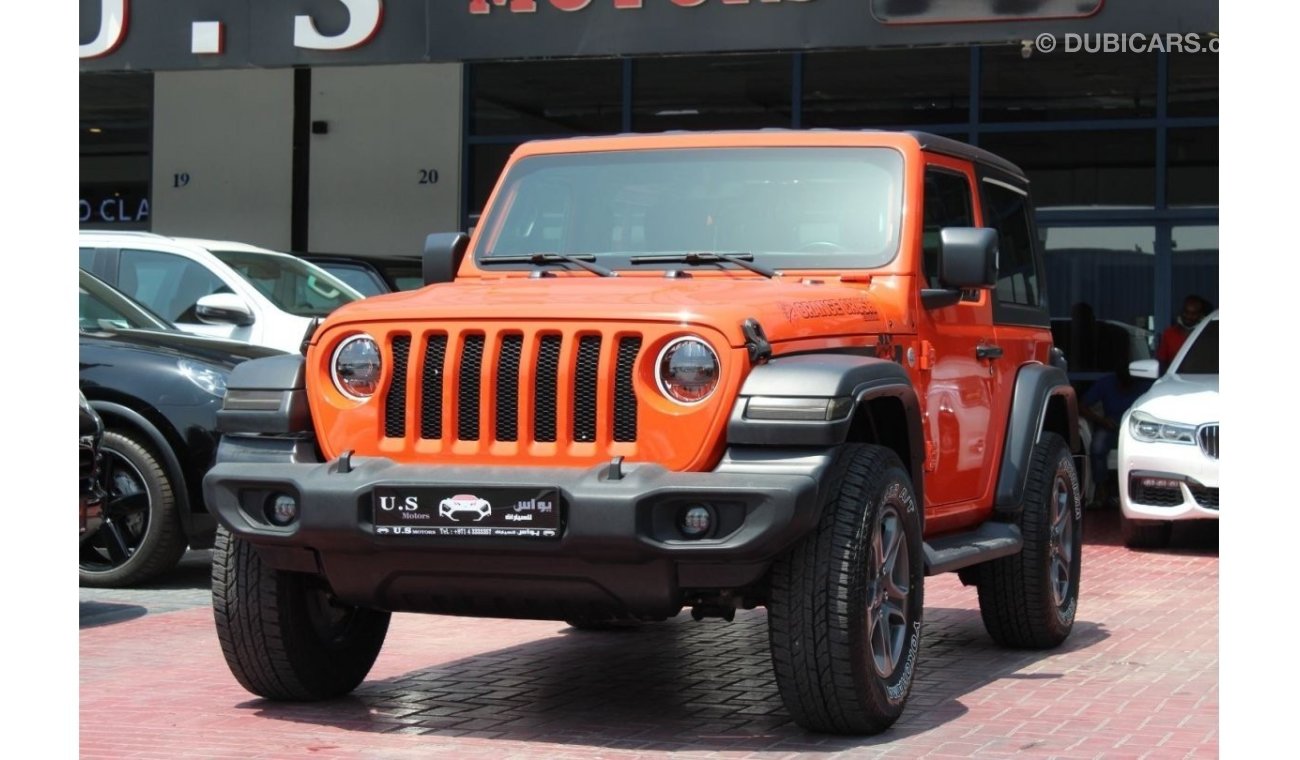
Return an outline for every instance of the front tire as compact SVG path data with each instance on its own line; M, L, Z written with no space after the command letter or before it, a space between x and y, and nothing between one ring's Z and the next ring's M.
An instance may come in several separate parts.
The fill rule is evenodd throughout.
M920 644L924 574L920 511L909 475L894 452L881 446L849 444L840 449L826 479L827 490L818 527L772 566L769 608L769 636L776 681L784 703L796 723L812 731L849 735L876 734L888 728L900 717L912 686Z
M170 481L160 458L139 434L126 430L111 430L104 433L101 445L103 456L103 478L107 494L103 507L103 521L96 533L81 543L79 551L80 585L91 587L124 587L138 584L156 577L176 566L186 550L187 545L175 495L184 485Z
M261 697L283 701L316 701L346 695L364 680L383 645L391 616L388 612L348 606L335 600L322 580L310 575L275 570L265 565L255 548L219 527L214 548L212 570L214 615L219 643L232 674L245 689Z
M1009 647L1039 649L1055 647L1064 641L1071 631L1077 609L1082 543L1082 501L1079 480L1069 448L1063 439L1055 433L1045 433L1032 451L1028 477L1019 523L1024 544L1021 553L980 565L978 592L981 614L986 630L997 643Z

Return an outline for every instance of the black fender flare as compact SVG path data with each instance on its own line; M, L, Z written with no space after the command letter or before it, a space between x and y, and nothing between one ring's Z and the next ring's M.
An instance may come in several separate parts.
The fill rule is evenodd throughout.
M171 443L160 429L146 417L130 407L114 402L99 400L90 400L91 407L104 418L106 429L112 428L110 419L114 417L124 420L131 426L143 433L156 451L161 457L168 476L174 484L173 494L177 501L178 511L186 537L193 537L200 527L191 506L189 488L184 471Z
M999 514L1010 516L1020 514L1032 449L1039 442L1044 431L1049 429L1062 432L1071 451L1076 454L1082 453L1078 430L1078 404L1075 392L1065 372L1058 367L1031 363L1020 368L1015 379L995 495L995 509ZM1064 419L1048 419L1048 412L1054 399L1064 408ZM1062 424L1067 428L1063 431L1059 430Z
M901 403L906 421L907 451L899 453L912 476L916 497L924 503L923 489L925 449L921 409L917 393L905 369L893 361L874 357L839 353L808 353L775 358L753 369L743 384L732 411L727 428L727 444L732 447L835 446L847 441L859 408L878 399L893 398ZM763 418L755 415L749 405L754 399L827 400L824 419L801 419L781 418L770 409Z

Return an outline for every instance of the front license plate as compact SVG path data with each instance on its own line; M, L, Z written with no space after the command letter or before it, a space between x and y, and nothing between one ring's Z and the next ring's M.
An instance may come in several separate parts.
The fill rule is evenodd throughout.
M374 490L374 531L380 535L459 536L479 536L553 539L559 536L561 526L558 488L469 488L381 487Z

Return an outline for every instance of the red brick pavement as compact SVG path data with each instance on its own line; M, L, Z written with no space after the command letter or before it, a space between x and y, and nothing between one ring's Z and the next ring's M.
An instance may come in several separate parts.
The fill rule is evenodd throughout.
M927 579L924 653L907 711L894 728L879 737L847 738L808 734L786 718L771 676L763 610L739 614L733 623L690 621L689 616L627 632L579 633L559 623L395 615L387 643L368 679L351 697L327 703L286 706L254 698L233 681L219 652L209 609L192 608L87 628L80 633L80 746L86 760L133 758L427 758L619 758L673 751L687 757L960 757L1163 758L1218 757L1218 533L1176 533L1174 548L1160 552L1128 552L1114 540L1114 514L1090 513L1080 608L1073 635L1062 648L1049 652L1008 651L994 646L983 630L974 593L951 575Z

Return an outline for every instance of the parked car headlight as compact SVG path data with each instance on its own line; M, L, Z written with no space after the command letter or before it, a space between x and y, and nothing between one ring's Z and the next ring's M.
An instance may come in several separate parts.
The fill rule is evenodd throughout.
M682 337L672 341L661 351L657 364L657 376L659 388L664 395L680 403L689 404L701 402L711 394L718 384L720 364L716 353L706 342L694 337Z
M202 390L219 398L223 398L227 392L226 374L203 364L186 359L179 359L178 366L180 373Z
M371 337L365 334L358 334L345 339L335 350L331 366L331 375L336 388L346 397L360 401L368 400L376 391L380 380L381 362L379 347Z
M1165 421L1139 411L1134 411L1130 416L1130 433L1138 440L1148 442L1164 442L1186 444L1196 444L1196 426L1180 423Z

